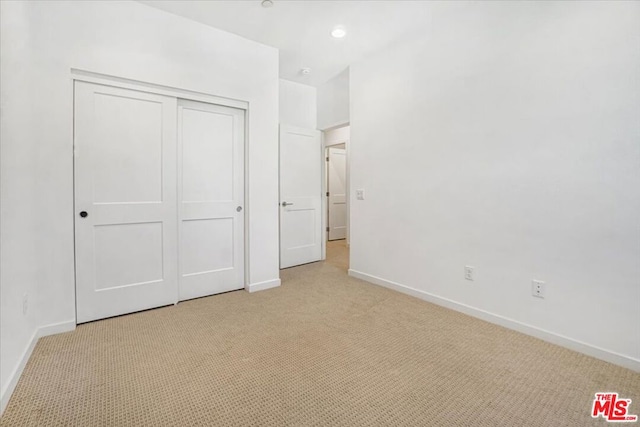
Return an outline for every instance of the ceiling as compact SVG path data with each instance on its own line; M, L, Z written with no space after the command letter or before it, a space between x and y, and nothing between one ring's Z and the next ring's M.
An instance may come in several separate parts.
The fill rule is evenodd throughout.
M403 37L409 37L411 33L428 28L431 4L425 1L313 1L273 0L273 6L269 8L262 7L260 0L230 1L193 1L141 0L144 4L215 27L276 48L280 49L280 78L314 86L318 86L340 73L351 64ZM332 38L330 32L337 25L343 25L347 31L346 37L339 39ZM311 74L302 75L301 68L311 68Z

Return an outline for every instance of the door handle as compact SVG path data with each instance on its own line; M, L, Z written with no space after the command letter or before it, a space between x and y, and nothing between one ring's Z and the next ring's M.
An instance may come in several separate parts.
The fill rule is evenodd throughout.
M241 212L243 208L241 207L243 206L238 206L236 209L237 212Z
M282 206L284 207L288 206L293 205L293 203L289 203L285 201L286 202L282 202Z
M85 218L89 215L88 214L86 211L81 211L79 214L80 217Z

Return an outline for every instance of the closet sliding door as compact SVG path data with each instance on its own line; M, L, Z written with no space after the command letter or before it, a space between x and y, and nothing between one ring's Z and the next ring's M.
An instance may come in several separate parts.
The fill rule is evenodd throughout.
M183 300L244 288L244 166L245 110L237 109L136 90L76 81L74 100L74 154L76 289L77 324L176 303Z
M179 300L189 299L244 288L244 136L245 124L244 110L192 101L178 100L178 140L179 152L178 181L180 258Z
M75 225L77 322L80 323L175 303L177 298L177 235L176 196L177 162L176 122L177 98L76 81L74 112Z

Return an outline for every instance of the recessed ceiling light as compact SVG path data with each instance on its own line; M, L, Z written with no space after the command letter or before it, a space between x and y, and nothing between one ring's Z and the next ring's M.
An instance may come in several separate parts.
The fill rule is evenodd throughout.
M301 74L305 75L309 75L311 72L311 70L312 69L304 67L306 68L301 68L300 73L301 71Z
M263 0L261 3L262 7L269 8L273 6L274 4L272 0Z
M331 32L332 37L337 38L342 38L346 36L346 29L342 26L335 26Z

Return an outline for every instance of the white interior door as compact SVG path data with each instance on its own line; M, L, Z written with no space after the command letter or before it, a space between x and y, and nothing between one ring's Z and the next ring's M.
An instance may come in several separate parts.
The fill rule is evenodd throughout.
M347 234L346 186L346 150L342 148L328 147L328 187L328 226L329 230L328 235L328 240L332 240L345 239Z
M180 266L179 299L184 300L244 288L244 110L192 101L178 100L179 186Z
M175 303L178 295L177 282L176 153L176 98L81 82L75 82L74 122L75 214L77 322L80 323Z
M322 251L322 226L321 203L322 179L322 152L320 132L315 130L304 129L281 125L280 130L280 267L284 268L320 260Z

